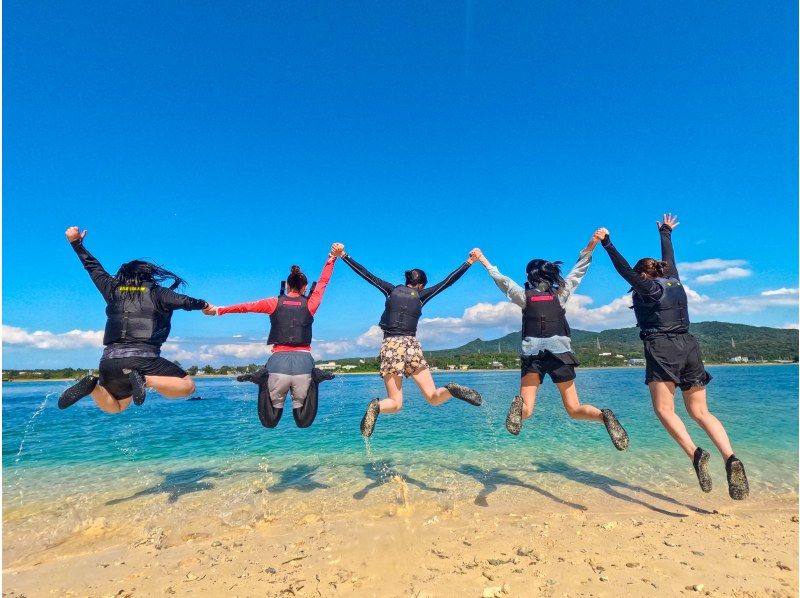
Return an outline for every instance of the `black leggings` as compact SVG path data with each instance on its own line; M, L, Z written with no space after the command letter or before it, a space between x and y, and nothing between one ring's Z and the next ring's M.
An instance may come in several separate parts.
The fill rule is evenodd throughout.
M268 385L268 374L259 385L258 398L258 412L259 418L263 426L269 428L275 428L280 420L283 413L283 408L278 409L273 406L270 396ZM301 408L293 408L293 415L296 425L300 428L308 428L313 422L317 414L318 406L318 388L319 382L312 373L312 380L305 400Z

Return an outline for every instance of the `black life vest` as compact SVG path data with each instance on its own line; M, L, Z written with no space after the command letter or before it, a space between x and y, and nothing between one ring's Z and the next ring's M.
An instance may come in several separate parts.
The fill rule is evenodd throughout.
M641 334L649 334L657 332L684 333L688 331L689 321L687 296L684 288L678 279L670 277L652 279L662 288L661 297L657 300L647 301L636 292L632 294L633 308Z
M390 336L416 336L418 322L422 312L422 304L418 290L404 285L395 287L387 298L385 304L385 308L379 323L380 328Z
M103 345L129 341L146 343L159 347L166 341L170 333L172 310L164 310L159 307L153 296L153 292L156 287L153 283L148 282L135 286L120 286L113 291L113 296L106 308L107 319L103 341Z
M304 346L310 345L312 341L312 326L314 318L308 308L308 295L300 295L296 297L290 297L285 294L285 282L282 282L277 307L270 317L271 326L267 344L273 345ZM309 291L309 296L315 287L317 282L313 282Z
M557 294L550 288L543 290L532 288L526 283L525 298L527 303L523 309L522 337L546 338L554 336L560 336L571 337L571 332L566 317L565 309L561 305Z

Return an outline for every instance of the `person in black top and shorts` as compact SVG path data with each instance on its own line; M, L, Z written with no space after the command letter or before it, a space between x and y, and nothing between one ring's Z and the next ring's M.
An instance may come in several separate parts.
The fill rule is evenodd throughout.
M120 413L129 407L132 401L139 406L144 402L147 387L153 388L165 397L178 398L193 394L195 383L179 365L160 357L160 347L167 340L171 327L171 319L174 309L200 310L208 306L206 301L177 293L175 289L185 283L180 277L161 267L145 261L136 260L123 264L115 276L110 275L82 243L87 233L74 226L65 231L67 238L93 282L105 300L107 320L103 340L105 347L99 366L99 377L88 375L63 392L58 401L59 409L65 409L89 394L101 410L108 413ZM170 288L162 287L160 283L172 279Z
M689 332L689 319L686 292L680 280L675 261L671 238L672 231L678 225L677 218L671 214L665 214L662 222L657 222L661 241L662 259L643 258L632 268L612 243L607 229L598 229L601 241L618 273L631 285L633 308L644 346L646 365L645 383L649 386L653 407L661 423L692 461L702 490L710 493L712 485L708 469L709 453L694 444L683 422L674 409L674 396L677 388L681 388L687 412L706 433L718 449L725 461L730 497L740 501L748 496L749 488L743 464L736 458L723 425L709 410L707 405L706 388L712 377L705 369L698 343Z

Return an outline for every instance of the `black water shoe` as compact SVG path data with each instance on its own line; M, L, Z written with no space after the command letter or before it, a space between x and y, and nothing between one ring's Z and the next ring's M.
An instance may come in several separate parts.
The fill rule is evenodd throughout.
M146 382L144 376L139 372L135 370L123 370L123 373L128 373L128 377L132 388L132 396L134 404L140 406L144 403L146 396Z
M708 470L708 462L710 458L710 454L706 451L699 447L697 447L693 457L693 463L702 491L708 494L712 489L712 483L709 471Z
M470 388L454 383L448 383L445 387L452 396L475 406L480 406L482 403L481 395L476 391Z
M64 391L59 398L58 403L59 409L66 409L81 399L91 394L98 382L98 377L90 375L81 378L73 385Z
M729 494L732 499L737 500L742 500L748 497L749 493L749 486L744 467L741 461L736 458L735 455L731 455L726 462L726 469L729 488Z
M236 377L236 380L240 382L251 382L255 384L260 386L267 377L268 377L269 373L266 368L262 368L251 374L244 374Z
M361 422L360 428L362 436L369 437L372 435L377 418L380 412L379 402L378 399L373 399L369 404Z
M334 374L330 372L322 370L318 368L314 368L311 373L313 381L318 384L323 381L331 380L335 378Z
M623 451L629 446L629 438L625 430L617 419L612 410L608 409L601 409L603 421L613 444L617 450Z
M518 435L521 430L522 422L523 400L521 396L515 396L510 406L505 425L508 432L514 435Z

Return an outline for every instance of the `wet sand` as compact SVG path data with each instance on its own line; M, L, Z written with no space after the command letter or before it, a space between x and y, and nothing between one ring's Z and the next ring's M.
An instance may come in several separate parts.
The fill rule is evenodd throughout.
M428 499L429 489L410 488L402 478L394 477L376 486L349 494L342 502L318 501L308 487L288 488L279 495L257 492L247 504L246 516L236 515L242 504L220 513L200 492L181 502L162 496L145 497L154 508L144 517L141 502L120 502L101 511L102 516L82 520L65 534L46 541L27 535L25 513L5 513L3 596L144 596L178 594L248 596L611 596L626 595L797 596L797 497L788 496L734 503L718 489L711 495L685 491L678 497L642 489L613 490L584 487L582 491L556 497L544 489L503 487L488 484L461 500Z

